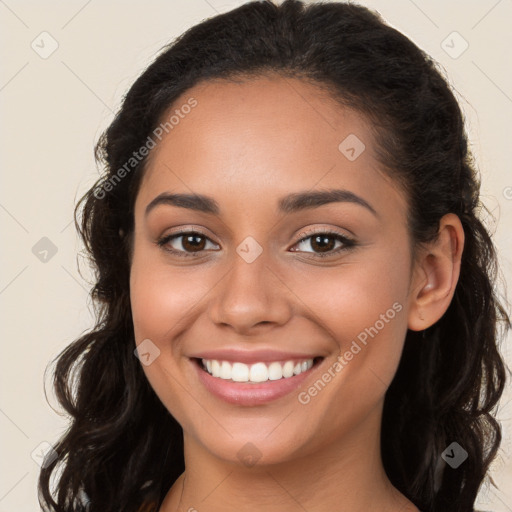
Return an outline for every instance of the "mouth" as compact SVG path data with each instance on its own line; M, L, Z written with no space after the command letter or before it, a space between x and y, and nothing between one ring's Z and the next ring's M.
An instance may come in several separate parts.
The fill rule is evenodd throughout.
M262 362L258 362L251 364L247 364L240 362L223 361L214 359L204 359L194 358L196 362L201 368L212 376L233 382L249 383L258 383L290 378L307 371L320 361L323 357L314 357L316 358L305 359L297 361L292 360L284 361L275 361L268 363Z
M232 404L249 406L263 404L287 395L299 387L318 367L325 358L321 356L305 359L259 362L248 364L242 362L200 358L190 358L196 369L200 381L212 394Z

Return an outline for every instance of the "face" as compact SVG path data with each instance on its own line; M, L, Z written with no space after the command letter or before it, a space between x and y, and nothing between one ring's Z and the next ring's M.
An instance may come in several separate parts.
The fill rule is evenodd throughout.
M362 116L338 105L312 85L293 79L268 77L235 84L220 81L203 83L187 91L172 107L181 114L153 151L136 199L133 256L130 280L135 340L145 350L144 372L159 398L184 429L186 443L220 459L240 463L251 457L262 463L279 463L342 445L358 431L378 437L379 419L384 396L398 365L406 332L411 262L405 197L396 184L382 173L373 151L374 144L369 127ZM172 199L171 194L193 194L210 198L202 201ZM314 195L308 200L300 200L301 194ZM341 190L324 197L317 194Z

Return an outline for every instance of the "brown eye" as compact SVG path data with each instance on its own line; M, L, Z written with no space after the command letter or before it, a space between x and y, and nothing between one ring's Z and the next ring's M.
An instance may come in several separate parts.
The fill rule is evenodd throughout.
M336 241L334 237L322 235L316 235L312 237L311 236L311 240L310 244L313 249L318 248L319 252L327 252L333 249L335 245Z
M317 232L303 238L295 245L303 248L301 249L295 249L294 252L312 252L318 256L323 257L333 255L356 245L354 240L335 232ZM313 251L307 251L308 246ZM336 243L340 244L336 247Z
M187 235L183 235L180 237L184 239L181 242L183 248L188 251L203 250L206 243L205 237L201 235L189 234Z
M215 245L210 239L201 233L193 231L183 232L177 233L164 237L156 243L166 251L182 256L192 256L196 253L200 253L204 251L208 242Z

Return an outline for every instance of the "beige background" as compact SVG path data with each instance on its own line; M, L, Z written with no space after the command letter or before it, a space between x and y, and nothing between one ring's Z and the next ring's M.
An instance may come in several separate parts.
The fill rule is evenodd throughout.
M89 285L77 272L77 252L81 249L71 221L74 203L97 178L92 145L111 120L123 94L153 56L165 43L202 19L244 3L240 1L204 0L155 0L151 2L79 0L37 2L16 0L0 0L0 36L3 65L0 74L1 158L0 219L2 231L0 287L2 356L0 364L0 429L2 446L0 460L0 512L39 510L36 498L37 465L40 442L54 443L68 425L47 404L43 390L44 368L64 347L92 325L92 309L87 296ZM495 237L507 282L512 281L512 177L510 160L512 97L512 74L510 65L512 4L511 0L432 0L360 1L378 10L390 24L403 32L444 66L461 99L467 118L472 147L483 176L483 200L498 218ZM505 432L500 459L493 466L493 476L500 489L481 492L479 503L483 509L498 512L512 511L512 393L509 385L499 413ZM455 30L470 46L457 58L450 57L440 45ZM34 252L54 245L55 255L50 251L43 262ZM52 44L59 44L55 52L43 59L31 46L32 42L39 52L49 51ZM510 366L512 361L509 338L503 348ZM460 51L464 40L456 38L451 53ZM48 397L53 405L57 404L51 392Z

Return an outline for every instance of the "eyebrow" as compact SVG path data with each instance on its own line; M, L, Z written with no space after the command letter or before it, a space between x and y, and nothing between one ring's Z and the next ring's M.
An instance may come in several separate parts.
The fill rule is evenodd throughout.
M378 213L369 203L359 196L347 190L341 189L334 189L322 191L308 191L289 194L278 201L278 207L279 211L288 214L337 202L345 202L357 204L369 210L374 216L379 217ZM146 217L156 206L164 204L216 215L220 215L220 208L217 202L211 197L199 194L190 194L172 193L164 192L153 199L147 206L145 212Z

